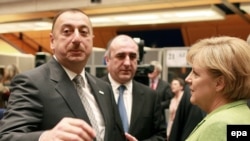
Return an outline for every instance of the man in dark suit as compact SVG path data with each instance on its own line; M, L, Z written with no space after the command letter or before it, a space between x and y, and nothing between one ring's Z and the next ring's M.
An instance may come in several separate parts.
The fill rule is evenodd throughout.
M127 139L131 139L135 141L140 140L161 141L165 141L166 135L166 128L164 124L164 120L162 116L161 111L160 103L158 94L147 86L134 80L133 79L137 68L138 50L138 46L136 42L130 37L126 35L118 35L109 42L105 56L107 67L108 72L109 72L107 76L103 77L103 79L110 83L113 89L115 99L116 99L118 106L120 106L119 101L121 95L119 94L118 90L121 85L125 86L125 90L122 96L124 101L125 111L125 115L121 116L121 123L126 124L123 129L126 134ZM122 111L119 109L120 113Z
M160 78L160 76L162 72L162 66L160 62L156 61L152 61L151 60L150 65L154 66L154 68L153 72L149 73L148 72L149 84L150 88L157 91L157 92L160 96L162 111L163 114L166 120L165 114L165 110L168 109L169 109L170 102L173 95L171 91L171 88L169 83Z
M8 105L7 110L3 118L0 122L0 141L53 141L57 140L64 141L68 141L72 140L77 141L87 140L106 141L116 141L125 140L124 134L118 125L119 115L113 95L111 87L103 81L87 73L84 69L92 50L93 40L93 30L89 19L85 13L78 9L69 9L59 13L55 18L53 24L50 44L54 54L53 58L45 64L34 69L16 76L11 83L11 92ZM79 76L83 78L83 83L77 85L77 90L74 84L75 76ZM94 118L90 118L89 110L84 106L88 102Z
M183 95L177 109L172 127L169 137L168 141L185 141L185 140L193 130L202 120L205 116L206 115L204 111L203 111L198 107L190 102L190 98L191 96L189 86L186 85L184 91Z

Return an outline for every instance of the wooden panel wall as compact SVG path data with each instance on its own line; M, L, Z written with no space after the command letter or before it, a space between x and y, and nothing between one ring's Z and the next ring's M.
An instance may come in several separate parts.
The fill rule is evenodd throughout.
M200 22L196 23L187 23L182 26L182 31L186 47L187 46L189 46L198 40L203 38L207 38L213 36L222 36L224 35L229 36L233 36L238 37L245 40L247 39L248 35L250 35L250 23L247 22L243 20L243 19L236 15L228 15L225 20L219 21Z
M50 47L50 39L49 37L50 31L44 30L46 31L32 31L22 33L29 37L33 39L33 40L44 48L46 48L46 50L51 50Z
M106 45L109 41L111 39L115 36L116 36L116 28L110 27L103 28L103 27L101 28L94 28L94 36L95 34L94 41L94 46L97 47L106 48Z

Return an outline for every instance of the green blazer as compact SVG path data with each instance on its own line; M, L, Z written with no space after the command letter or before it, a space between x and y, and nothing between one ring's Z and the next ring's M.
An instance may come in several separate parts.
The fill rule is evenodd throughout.
M239 101L233 102L220 107L209 114L199 123L189 136L186 141L226 141L227 139L227 125L240 124L250 124L250 110L247 105L247 101L241 100Z

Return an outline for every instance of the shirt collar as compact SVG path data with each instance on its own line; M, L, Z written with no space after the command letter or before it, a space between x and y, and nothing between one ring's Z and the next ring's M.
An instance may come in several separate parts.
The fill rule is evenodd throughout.
M132 80L131 80L124 84L121 84L113 79L110 74L111 73L108 73L108 77L110 81L112 88L114 88L116 91L120 85L122 85L126 86L127 90L128 89L132 87Z
M60 64L67 74L69 76L70 80L73 80L77 74L68 69L67 68ZM80 74L83 78L84 82L86 82L85 71L85 67L82 72ZM57 59L55 55L53 56L56 60L57 62Z
M154 83L156 83L160 80L159 79L157 76L155 79L151 79L150 82L151 84L153 80Z

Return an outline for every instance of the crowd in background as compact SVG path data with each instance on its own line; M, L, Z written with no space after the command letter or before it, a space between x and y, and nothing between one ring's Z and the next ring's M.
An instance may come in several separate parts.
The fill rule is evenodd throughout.
M9 89L11 81L15 75L19 74L19 68L14 64L10 64L5 66L2 73L0 77L0 120L3 116L3 112L4 113L8 103L8 101L10 94L10 87Z
M10 87L9 89L11 81L15 75L19 74L19 68L14 64L9 64L4 67L4 70L2 75L0 79L0 108L6 108L8 100L10 93Z

